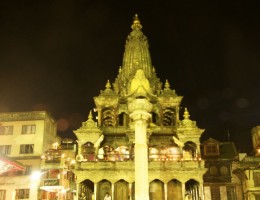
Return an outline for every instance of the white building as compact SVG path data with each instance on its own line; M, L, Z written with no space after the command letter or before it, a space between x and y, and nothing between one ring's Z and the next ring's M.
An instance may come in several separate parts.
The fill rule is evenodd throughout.
M1 175L0 178L0 199L4 200L23 199L34 200L38 199L38 192L41 181L40 178L42 161L41 157L45 152L46 150L56 148L57 143L56 132L56 122L47 112L41 111L36 111L34 112L22 112L0 113L0 153L9 158L18 161L25 167L25 171L10 171Z

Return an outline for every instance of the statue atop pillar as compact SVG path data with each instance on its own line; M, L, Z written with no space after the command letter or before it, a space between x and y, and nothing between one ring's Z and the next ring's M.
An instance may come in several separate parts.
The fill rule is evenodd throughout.
M150 84L148 80L145 76L144 71L142 69L138 69L134 77L131 81L129 87L129 96L140 97L147 97L147 95L152 93L151 90Z

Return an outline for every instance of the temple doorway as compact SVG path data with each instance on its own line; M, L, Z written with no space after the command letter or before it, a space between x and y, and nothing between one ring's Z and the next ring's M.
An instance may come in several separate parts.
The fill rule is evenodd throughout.
M165 199L164 196L164 185L162 181L158 180L155 180L150 183L149 192L149 199L152 200L160 200Z
M167 200L180 200L184 199L181 197L183 197L182 192L182 183L179 181L175 179L170 181L169 181L167 185Z
M119 181L115 183L114 196L114 200L127 200L129 199L129 195L128 188L129 187L127 182L123 180L119 180Z

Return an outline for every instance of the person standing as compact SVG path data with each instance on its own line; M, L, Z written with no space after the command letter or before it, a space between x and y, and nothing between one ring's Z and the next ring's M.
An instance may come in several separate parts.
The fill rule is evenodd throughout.
M104 198L104 200L111 200L111 197L109 193L107 192Z

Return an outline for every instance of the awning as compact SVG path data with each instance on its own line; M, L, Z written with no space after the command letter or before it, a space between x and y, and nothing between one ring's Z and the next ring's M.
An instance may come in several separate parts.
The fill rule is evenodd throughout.
M56 192L64 189L64 186L43 186L41 187L40 188L40 189L48 192Z
M12 159L2 155L0 155L0 174L7 173L5 172L12 171L21 171L25 170L25 167L20 163L16 161L12 160Z

